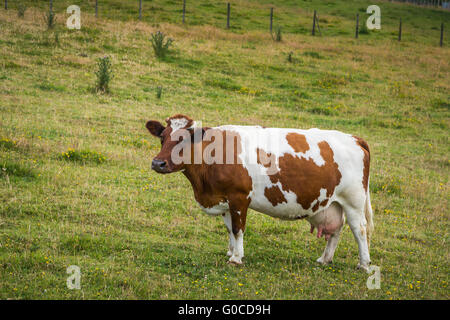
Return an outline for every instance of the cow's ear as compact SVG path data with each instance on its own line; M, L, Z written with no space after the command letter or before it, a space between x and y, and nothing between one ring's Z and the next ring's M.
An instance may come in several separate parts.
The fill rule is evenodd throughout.
M200 127L196 127L192 126L194 127L187 128L188 131L191 135L191 141L194 142L195 142L194 139L197 138L203 139L203 138L205 134L205 129L207 128ZM201 129L201 134L199 134L200 132ZM197 134L195 133L198 132Z
M165 128L160 122L151 120L146 123L146 127L152 135L153 135L160 138L161 134Z

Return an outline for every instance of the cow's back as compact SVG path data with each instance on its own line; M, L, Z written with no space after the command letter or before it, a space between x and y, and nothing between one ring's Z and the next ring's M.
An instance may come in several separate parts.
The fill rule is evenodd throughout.
M252 182L252 187L248 196L251 200L249 208L283 219L296 219L309 216L328 207L334 201L339 201L340 193L355 187L359 189L362 185L364 166L363 161L364 153L354 136L337 131L313 129L306 130L294 129L265 128L257 126L222 126L215 128L239 137L238 157L251 178Z

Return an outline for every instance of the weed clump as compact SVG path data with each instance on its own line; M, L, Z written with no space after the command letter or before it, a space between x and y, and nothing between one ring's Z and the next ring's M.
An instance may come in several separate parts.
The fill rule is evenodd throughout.
M69 148L66 152L62 152L59 156L59 159L69 161L85 163L88 162L100 164L105 162L107 160L105 156L98 152L89 150L76 150L72 148Z
M56 16L54 12L50 11L44 14L44 20L47 26L47 29L53 29L56 23Z
M23 18L25 14L25 12L27 8L25 4L23 3L19 3L17 7L17 13L19 18Z
M158 86L156 89L156 95L157 99L161 99L163 89L162 86Z
M292 63L293 61L293 52L292 51L288 53L288 57L287 58L288 62Z
M56 31L54 34L54 42L56 46L59 46L60 45L59 36L59 32Z
M312 51L306 51L303 54L304 56L308 56L312 58L319 59L323 59L323 58L318 52Z
M282 40L282 31L281 27L277 27L275 31L275 37L272 33L272 37L274 41L281 42Z
M366 25L367 24L363 24L360 28L359 30L359 34L369 34L370 32Z
M107 56L102 57L104 58L99 58L98 61L98 65L97 63L98 68L96 72L95 73L97 77L96 87L96 91L99 92L108 93L110 92L109 85L110 81L112 78L112 72L111 61L109 57Z
M2 177L8 179L13 176L15 177L24 178L36 178L36 174L32 167L21 161L20 163L7 160L3 160L5 161L0 162L0 177Z
M331 74L326 74L323 78L316 81L315 85L322 88L327 89L335 88L340 86L344 86L348 84L350 80L350 76L339 76Z
M400 195L401 193L401 187L402 183L399 178L398 178L394 176L390 176L386 177L382 177L382 182L381 179L376 181L370 185L370 190L374 193L385 193L393 195Z
M334 104L330 104L326 106L315 106L306 110L309 112L315 114L327 115L328 116L334 115L338 115L342 112L345 112L347 109L346 105L338 104L332 105Z
M226 90L234 91L238 91L243 87L238 84L234 82L231 78L218 78L220 79L209 78L204 81L205 84L209 86L214 87L220 88Z
M169 46L172 44L173 40L170 38L166 39L166 35L160 31L155 32L157 33L152 34L151 39L152 46L154 50L155 54L158 58L164 58L167 54L169 50Z
M432 100L432 108L436 110L443 110L450 111L450 100L447 100L447 101L437 98L436 98Z
M16 141L12 140L11 140L7 138L2 137L1 139L0 137L0 148L10 149L14 149L16 147L17 143Z
M262 94L262 91L257 89L251 89L244 86L245 87L241 87L237 92L242 94L246 94L254 96L258 96Z

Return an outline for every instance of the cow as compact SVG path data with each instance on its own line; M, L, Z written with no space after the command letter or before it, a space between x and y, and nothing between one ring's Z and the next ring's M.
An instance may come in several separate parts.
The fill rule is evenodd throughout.
M204 127L187 115L178 114L166 119L166 127L158 121L147 121L146 127L152 135L161 139L161 150L152 161L152 169L158 173L164 174L182 172L191 183L195 199L203 211L210 215L222 215L229 237L228 255L230 263L240 265L244 256L243 242L248 208L277 218L287 220L305 219L311 224L311 234L317 227L317 238L324 237L327 241L325 249L317 261L322 264L331 264L344 222L348 223L359 248L359 261L357 267L367 271L370 263L369 247L373 224L369 187L370 150L368 144L361 138L335 130L270 128L259 126L226 125L215 127Z

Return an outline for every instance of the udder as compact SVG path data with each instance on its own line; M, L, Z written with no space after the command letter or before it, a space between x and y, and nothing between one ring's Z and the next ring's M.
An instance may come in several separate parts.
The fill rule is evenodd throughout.
M316 227L318 231L317 236L319 238L324 236L327 241L335 232L337 232L340 230L344 222L344 217L342 208L337 202L333 202L328 208L315 214L314 216L306 218L311 223L311 228L310 232L312 233Z

